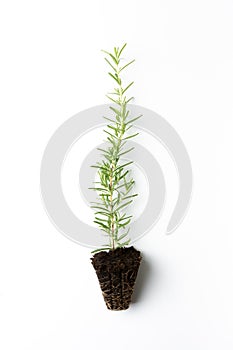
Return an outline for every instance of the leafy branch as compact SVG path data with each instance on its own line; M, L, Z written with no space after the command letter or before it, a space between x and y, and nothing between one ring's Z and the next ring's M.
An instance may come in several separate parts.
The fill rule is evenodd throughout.
M109 244L99 249L93 251L92 253L103 250L115 249L129 244L130 240L128 236L129 226L133 215L126 215L126 208L132 203L133 199L138 194L132 194L132 190L135 182L131 176L129 167L133 162L131 161L122 163L122 156L132 151L134 147L126 148L128 140L138 135L138 133L128 134L128 130L133 126L133 122L142 117L139 116L129 119L129 111L126 109L128 104L134 97L127 98L126 93L134 83L133 81L126 85L123 84L122 79L121 72L131 65L136 60L132 60L122 66L121 64L122 58L122 53L127 45L125 43L121 48L115 47L112 53L107 51L102 50L106 55L105 60L112 71L107 73L112 79L116 85L113 91L106 95L109 100L114 104L110 107L111 111L115 114L114 118L104 117L109 123L104 131L107 136L108 147L104 149L97 148L101 151L102 161L92 166L98 170L98 180L94 187L89 188L97 192L98 197L96 202L91 203L91 208L95 209L95 222L98 226L109 238Z

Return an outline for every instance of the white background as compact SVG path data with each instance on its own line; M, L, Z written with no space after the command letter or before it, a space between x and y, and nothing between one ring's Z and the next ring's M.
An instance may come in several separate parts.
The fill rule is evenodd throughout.
M217 0L106 1L11 0L0 3L0 71L1 126L0 130L1 168L0 196L1 202L0 271L0 349L35 350L114 349L143 348L165 350L233 350L233 286L232 177L233 125L232 121L233 65L233 4L231 0ZM47 142L58 126L70 117L83 109L106 102L105 94L111 86L100 49L107 49L128 42L127 57L137 59L128 76L136 81L133 93L136 103L154 110L168 120L182 137L191 157L194 175L194 191L190 210L183 223L172 236L164 236L166 217L147 235L136 244L144 256L133 304L126 312L113 312L106 310L90 260L90 250L74 243L62 236L50 222L42 206L39 187L40 162Z

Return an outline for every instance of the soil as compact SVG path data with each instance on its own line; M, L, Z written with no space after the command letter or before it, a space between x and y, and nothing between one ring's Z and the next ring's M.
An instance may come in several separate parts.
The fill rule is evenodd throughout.
M128 308L130 304L135 283L138 271L142 257L140 251L138 251L133 247L126 247L122 248L119 248L105 252L104 251L97 253L91 258L92 264L95 268L105 302L108 309L113 310L124 310Z

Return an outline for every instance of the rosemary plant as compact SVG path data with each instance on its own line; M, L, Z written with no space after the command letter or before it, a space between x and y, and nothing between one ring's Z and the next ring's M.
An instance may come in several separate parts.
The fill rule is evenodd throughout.
M99 227L109 238L109 244L91 252L94 253L104 250L111 250L128 245L130 241L128 234L132 215L127 215L126 210L137 194L132 194L132 190L135 183L134 179L130 175L130 166L134 161L122 162L122 157L134 149L132 147L127 149L127 141L139 134L127 132L132 128L133 124L141 115L130 119L127 107L128 104L134 97L126 98L126 92L132 86L134 82L130 83L124 87L121 74L128 66L132 64L135 60L130 61L122 65L122 53L126 46L125 43L122 48L115 47L112 53L102 50L106 55L105 60L110 68L109 76L113 79L116 86L113 91L106 95L109 100L114 104L109 107L114 114L113 118L104 117L109 123L104 131L107 136L107 141L108 147L105 149L98 148L103 158L102 160L91 167L98 168L98 181L94 181L95 187L89 188L95 190L98 195L97 202L91 202L91 208L95 209L95 222Z

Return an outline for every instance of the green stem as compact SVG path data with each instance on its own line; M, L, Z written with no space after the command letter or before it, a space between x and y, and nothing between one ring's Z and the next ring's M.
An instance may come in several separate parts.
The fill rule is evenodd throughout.
M113 157L111 165L110 182L110 189L111 193L110 200L110 209L112 214L111 219L111 230L112 246L112 250L114 250L116 245L117 238L115 234L115 226L113 208L113 196L114 190L112 185L113 179L113 173L115 168L117 164L116 160L119 153L120 145L121 147L122 138L125 132L125 122L124 109L125 105L123 96L123 92L122 83L120 77L120 75L119 62L116 66L116 72L117 78L120 82L119 87L119 95L120 115L120 120L121 124L120 129L120 135L118 136L118 140L115 152L115 157Z

